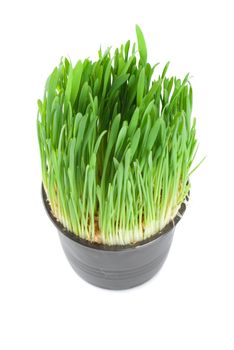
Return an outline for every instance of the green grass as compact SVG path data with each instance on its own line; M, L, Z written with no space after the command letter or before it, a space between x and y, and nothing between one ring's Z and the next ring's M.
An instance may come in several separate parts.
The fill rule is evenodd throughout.
M188 193L190 184L189 177L197 147L195 119L191 119L193 94L188 74L183 80L167 76L168 63L161 74L156 74L158 67L150 65L147 61L147 50L144 38L140 28L136 26L138 49L128 41L112 54L109 48L103 53L99 49L97 61L93 62L89 59L78 61L75 66L66 58L62 59L58 67L53 70L46 83L43 101L38 101L38 116L37 123L41 160L43 183L54 215L68 230L85 239L110 245L133 243L144 239L158 232L171 220L175 217L181 204Z

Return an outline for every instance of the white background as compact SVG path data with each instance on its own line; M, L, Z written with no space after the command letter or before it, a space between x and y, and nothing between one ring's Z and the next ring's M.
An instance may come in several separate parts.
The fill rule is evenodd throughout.
M234 211L233 197L234 127L233 103L234 91L233 16L232 1L148 1L110 1L48 1L19 1L5 0L0 2L0 167L0 204L1 208L0 263L0 348L4 350L13 349L83 349L158 349L163 350L234 349L234 227L233 223ZM194 114L197 118L200 149L197 161L206 154L206 161L192 178L191 200L185 216L178 226L169 256L162 270L154 279L142 286L128 291L114 292L99 289L89 285L77 276L66 261L55 229L45 213L40 196L41 175L36 132L37 99L42 96L45 80L62 55L69 55L73 61L88 56L94 59L101 43L103 48L111 45L115 47L128 39L135 40L135 23L142 27L147 41L150 61L165 63L171 61L169 73L183 77L187 72L191 72L194 91Z

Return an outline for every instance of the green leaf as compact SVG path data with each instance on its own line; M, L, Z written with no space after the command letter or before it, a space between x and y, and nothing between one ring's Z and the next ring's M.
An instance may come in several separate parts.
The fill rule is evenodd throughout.
M138 48L140 53L140 57L141 59L142 65L145 65L147 62L147 49L145 41L144 36L139 26L137 24L136 27L136 32L138 44Z
M107 149L106 150L104 159L103 170L102 183L104 183L107 166L109 160L110 154L112 150L114 145L116 142L119 129L120 121L121 117L119 113L114 119L111 127L108 139Z
M103 86L102 97L105 97L107 89L108 83L110 82L111 72L112 63L111 60L110 60L105 71L104 78L104 82Z
M72 89L71 90L71 102L72 106L73 106L78 95L79 89L80 89L80 85L83 69L83 65L81 60L79 60L76 65L73 71Z
M162 74L162 78L160 79L164 80L165 77L169 66L170 62L167 62L167 63L164 68Z
M141 132L140 128L138 128L133 137L131 143L131 153L132 157L134 156L139 144L140 136Z
M110 98L115 94L117 90L119 90L122 85L126 82L129 76L129 74L121 74L123 75L118 76L114 81L110 90L109 93Z
M129 59L128 58L128 56L130 45L130 41L129 39L126 43L124 48L125 52L125 60Z
M128 127L127 122L125 122L119 132L118 137L116 143L114 154L117 155L123 144L127 133Z
M71 94L72 90L73 76L73 71L72 66L69 62L69 68L67 81L65 93L65 97L67 101L70 101Z
M141 105L143 98L144 93L145 79L145 68L142 68L141 72L140 72L137 88L137 106L139 107Z
M85 113L89 98L89 87L88 82L85 82L81 90L80 97L79 96L79 101L78 110L82 113L84 114Z
M146 146L146 147L149 152L152 148L155 142L158 135L158 134L160 127L161 123L161 119L157 119L157 120L153 126L149 134Z
M97 154L99 147L104 135L107 133L107 130L104 130L99 136L95 144L94 151L95 154Z
M139 108L137 107L134 112L131 119L128 129L128 138L129 136L130 140L133 135L137 127L139 120Z

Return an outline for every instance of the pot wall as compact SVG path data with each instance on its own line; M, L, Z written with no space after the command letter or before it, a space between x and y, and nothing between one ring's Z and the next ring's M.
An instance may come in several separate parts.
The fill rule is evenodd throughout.
M81 244L71 239L59 231L59 235L62 246L68 260L75 271L86 281L99 287L110 289L125 289L137 286L145 282L154 276L161 268L168 254L172 241L175 227L168 232L145 244L138 246L121 250L111 251L92 248Z

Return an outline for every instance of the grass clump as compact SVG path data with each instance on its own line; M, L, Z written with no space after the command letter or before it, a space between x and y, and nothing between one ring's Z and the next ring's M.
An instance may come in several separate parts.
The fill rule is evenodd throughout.
M79 60L75 66L66 58L62 59L58 67L53 70L46 83L43 101L38 101L38 116L37 123L41 160L43 184L54 215L68 230L85 239L111 245L132 243L145 239L158 232L175 217L189 190L189 176L197 145L195 125L195 119L191 120L193 94L188 74L182 81L176 77L166 78L168 63L160 75L154 78L156 65L152 66L147 62L147 51L145 41L140 28L136 26L138 49L128 41L112 54L109 48L103 53L99 49L97 61L93 62L89 59Z

